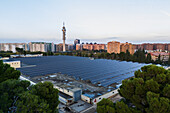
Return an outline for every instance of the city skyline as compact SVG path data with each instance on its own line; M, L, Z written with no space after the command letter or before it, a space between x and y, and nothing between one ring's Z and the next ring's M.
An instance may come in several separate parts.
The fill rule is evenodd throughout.
M109 41L115 41L137 43L147 43L145 42L156 43L160 42L163 43L170 43L170 35L169 31L170 27L170 9L169 7L170 1L166 0L165 1L157 0L152 0L134 1L136 0L122 1L111 0L103 1L87 1L89 0L83 1L79 0L71 1L47 1L43 0L31 1L20 1L22 0L11 1L5 0L7 1L0 1L0 12L1 16L0 21L0 39L1 43L10 42L29 42L33 41L61 43L62 41L62 34L61 30L63 20L66 24L67 32L66 39L67 37L66 43L73 43L74 39L79 39L83 42L89 42L106 43Z

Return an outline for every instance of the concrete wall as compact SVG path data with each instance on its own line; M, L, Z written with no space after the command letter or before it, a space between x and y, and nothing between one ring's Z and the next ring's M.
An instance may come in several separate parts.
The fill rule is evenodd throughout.
M68 95L73 96L73 92L69 90L62 88L61 88L57 86L53 86L56 88L60 91Z
M81 100L82 100L86 102L91 104L91 98L88 97L84 95L81 95Z
M6 61L5 60L4 64L9 64L11 68L12 67L14 68L17 69L15 68L20 68L21 66L20 61L8 61L10 62Z
M24 77L20 76L19 80L20 79L21 80L25 80L29 81L31 85L33 85L37 84Z
M104 98L108 98L113 96L117 94L118 94L118 89L114 90L105 94L93 99L92 103L95 104L96 104L102 100Z
M59 96L59 101L64 104L67 105L69 105L73 103L73 99L72 98L69 103L69 100L66 99L61 96Z

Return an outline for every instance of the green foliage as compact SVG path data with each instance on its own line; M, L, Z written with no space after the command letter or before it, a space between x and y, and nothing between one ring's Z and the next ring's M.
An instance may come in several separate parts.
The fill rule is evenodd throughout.
M162 93L164 97L166 97L170 98L170 85L168 83L164 88Z
M47 103L48 105L49 103L49 108L53 111L51 112L55 112L55 111L59 103L58 96L58 90L54 88L53 89L53 84L51 82L47 82L41 83L42 82L35 84L37 85L32 86L31 91L31 93L39 96L41 98L39 99L44 99Z
M132 113L128 106L122 101L121 102L117 102L116 105L116 112L119 113Z
M58 96L58 90L54 88L53 89L53 84L49 82L39 83L35 85L30 87L30 82L28 81L23 81L19 80L19 77L21 73L8 65L2 63L4 62L0 61L0 112L5 113L9 112L10 113L16 113L14 112L21 113L35 113L39 112L46 113L55 113L57 109L58 103L59 105Z
M160 95L155 93L149 92L147 92L147 100L149 104L149 107L145 109L147 113L169 113L170 111L169 99L164 97L160 97Z
M0 83L6 80L11 79L18 79L21 73L8 65L9 64L3 64L3 62L4 61L0 60Z
M117 113L126 113L124 112L131 113L143 113L141 112L148 113L170 113L170 72L169 70L165 70L164 68L153 65L149 65L141 68L141 70L136 71L135 74L135 78L134 78L127 80L123 80L122 82L122 86L121 86L119 91L120 95L124 97L126 100L126 105L123 101L119 102L118 102L114 105L113 103L114 112ZM107 111L105 107L109 105L104 103L106 102L99 102L97 105L98 108L101 108L97 110L102 110L103 108L106 112ZM107 101L107 100L108 99L104 100Z
M154 62L157 64L162 64L161 57L159 53L158 59Z
M151 63L152 61L151 54L149 52L147 55L146 61L147 63Z
M108 99L103 99L98 103L97 104L97 112L100 113L115 113L115 109L113 108L114 106L112 101Z
M1 83L0 86L0 106L1 104L0 109L3 110L5 112L6 112L10 109L9 108L13 107L15 102L18 98L20 94L26 91L27 91L27 87L31 84L27 81L23 81L10 79L8 80L7 80Z
M50 113L51 111L49 108L49 104L46 104L48 103L39 97L39 96L31 94L32 93L26 92L22 94L20 98L17 102L16 104L17 108L17 113L35 113L39 112L48 113L46 112Z
M16 50L19 54L23 54L24 52L23 48L20 48L16 47Z
M43 55L44 56L50 56L54 55L54 53L49 51L48 52L44 52Z
M55 53L55 55L68 55L73 56L88 57L100 58L105 59L119 60L122 61L129 61L143 63L148 63L159 64L163 64L163 60L162 62L159 56L159 60L155 61L152 60L151 55L150 53L147 53L143 50L140 49L138 50L133 54L130 54L130 53L127 49L126 52L122 52L118 53L117 54L113 53L110 54L105 51L90 51L88 50L76 51L61 53ZM44 52L44 56L46 56L49 54L45 53ZM168 62L164 62L164 64L168 64Z
M164 68L153 65L149 65L141 68L142 69L135 72L135 76L136 78L129 80L124 80L121 88L120 87L120 92L122 96L129 100L139 109L141 109L141 111L145 110L151 103L150 102L152 101L148 101L148 98L152 99L150 95L150 97L147 97L147 92L150 92L164 96L162 95L167 96L163 98L165 98L169 100L169 98L166 98L169 94L168 89L169 91L169 86L167 85L169 81L167 78L169 78L169 72L167 72ZM139 85L135 83L136 79L143 79L138 83L142 83ZM159 99L162 97L157 97L159 101ZM157 112L160 113L162 112ZM140 93L137 93L138 92Z
M170 54L169 57L167 64L170 65Z

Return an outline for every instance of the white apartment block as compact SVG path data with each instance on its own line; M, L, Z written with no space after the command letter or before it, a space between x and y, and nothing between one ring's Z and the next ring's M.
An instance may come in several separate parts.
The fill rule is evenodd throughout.
M21 48L22 48L27 51L28 49L27 44L25 43L0 43L0 51L12 51L14 54L16 51L16 47Z
M54 52L54 43L38 42L30 42L29 45L29 51L32 52L38 52L36 51L45 52L50 51Z
M30 42L29 44L29 48L30 52L38 52L36 51L46 52L46 46L44 42Z

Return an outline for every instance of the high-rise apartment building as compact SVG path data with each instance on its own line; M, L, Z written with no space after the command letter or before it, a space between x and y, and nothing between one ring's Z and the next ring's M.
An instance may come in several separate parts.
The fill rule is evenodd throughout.
M120 42L114 41L110 42L108 42L107 45L107 52L111 54L111 53L115 52L113 53L120 53Z
M76 44L76 50L82 50L82 44Z
M30 42L29 45L29 51L32 52L37 52L38 51L43 52L47 52L47 47L45 42Z
M67 44L68 46L68 51L70 51L74 50L74 45L72 44Z
M106 49L106 45L104 44L99 44L95 43L93 46L93 50L99 50L97 51L101 50L105 50Z
M18 48L22 48L27 51L28 49L28 45L25 43L0 43L0 51L12 51L14 54L16 51L17 46Z
M80 39L75 39L74 41L74 45L79 44L80 44Z
M48 51L55 52L54 43L45 43L46 47L46 49L44 50Z
M82 45L83 49L91 51L92 49L93 51L93 44L84 44Z
M76 50L76 45L79 44L80 44L80 39L75 39L74 42L74 50Z
M84 50L82 49L92 51L92 50L96 50L100 51L101 50L105 50L106 49L106 45L104 44L100 44L94 43L96 44L89 43L91 44L85 43L87 44L76 44L76 50Z
M137 50L138 49L143 49L149 51L170 51L170 43L164 43L166 44L158 43L145 43L141 44L134 44L134 48Z
M135 49L134 48L132 44L132 43L125 42L127 43L121 43L120 46L120 52L125 52L125 54L127 50L131 53L129 54L134 54Z

